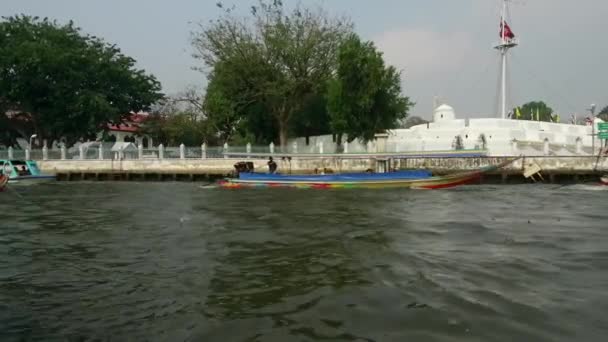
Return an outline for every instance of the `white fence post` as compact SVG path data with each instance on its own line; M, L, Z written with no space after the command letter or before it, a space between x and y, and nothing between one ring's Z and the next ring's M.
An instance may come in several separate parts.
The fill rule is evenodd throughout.
M292 145L292 153L297 154L298 152L298 146L297 141L294 141Z
M138 146L138 159L143 159L143 144L140 143Z
M275 146L273 142L271 142L269 146L270 154L274 154L274 150Z
M345 141L343 145L344 145L343 153L348 153L348 149L349 145L348 141Z
M367 142L367 153L372 153L373 147L371 140Z
M61 160L66 160L66 149L65 145L62 144L61 148L60 149L61 156Z
M25 149L25 158L26 160L30 160L30 151L29 147Z
M182 144L180 144L179 149L180 159L185 159L185 146L182 142Z
M98 158L99 160L103 160L104 158L103 145L100 141L98 153Z
M324 143L325 142L321 141L319 143L319 154L324 154Z
M85 159L84 150L84 146L81 144L79 147L79 158L80 160L84 160Z
M46 142L43 146L42 151L42 156L43 160L48 160L48 148L46 144Z
M204 142L201 146L201 157L202 159L206 159L207 157L207 150L206 145Z
M247 143L246 148L246 153L250 154L251 152L251 143Z
M12 147L8 147L8 159L14 159L14 154L13 149Z
M225 144L224 142L223 149L224 158L227 159L228 159L228 155L225 154L228 153L229 149L229 146L227 142Z
M158 148L159 152L159 159L162 160L164 159L164 148L163 144L160 144Z
M547 156L550 154L550 147L548 139L545 139L543 145L543 147L544 155Z

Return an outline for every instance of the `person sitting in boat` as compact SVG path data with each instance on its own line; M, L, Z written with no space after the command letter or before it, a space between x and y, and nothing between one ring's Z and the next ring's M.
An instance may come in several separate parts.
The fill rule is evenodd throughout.
M269 157L269 160L267 164L269 168L269 173L272 174L276 173L277 168L277 164L274 162L272 157Z

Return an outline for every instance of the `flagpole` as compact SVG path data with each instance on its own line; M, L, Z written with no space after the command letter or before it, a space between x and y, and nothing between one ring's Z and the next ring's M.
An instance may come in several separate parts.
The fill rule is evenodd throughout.
M501 43L503 44L503 48L501 49L502 61L502 115L502 119L505 119L506 107L506 86L507 88L506 80L507 64L506 66L507 60L507 56L506 54L507 50L504 46L506 42L505 35L506 35L506 31L504 23L505 23L506 5L506 0L503 1L503 6L501 18L502 32Z
M501 54L501 61L502 65L501 72L501 118L506 119L507 107L507 54L509 49L518 45L512 32L508 27L506 22L507 4L507 0L503 0L503 6L500 20L501 20L500 26L501 30L500 35L500 43L494 47L499 50ZM507 34L507 29L510 32Z

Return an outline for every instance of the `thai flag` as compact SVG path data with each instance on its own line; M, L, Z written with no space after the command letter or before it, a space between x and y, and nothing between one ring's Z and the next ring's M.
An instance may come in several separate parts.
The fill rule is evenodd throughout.
M507 39L511 39L515 38L515 36L508 24L507 25L506 21L502 20L500 27L500 37L503 38ZM503 30L503 26L504 28L504 33Z

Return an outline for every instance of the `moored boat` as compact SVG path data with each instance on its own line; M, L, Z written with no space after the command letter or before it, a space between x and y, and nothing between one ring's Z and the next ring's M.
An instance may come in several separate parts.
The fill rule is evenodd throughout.
M8 178L9 183L20 183L24 184L44 182L55 180L56 176L42 173L34 160L11 160L5 159L0 161L0 172Z
M488 166L475 170L444 176L433 176L429 171L403 171L383 173L357 173L326 175L289 175L267 174L241 173L238 178L228 178L218 183L221 187L228 188L269 187L280 187L326 189L355 188L405 188L428 189L438 189L449 188L470 183L479 179L484 174L501 168L513 162L514 159L496 165Z

